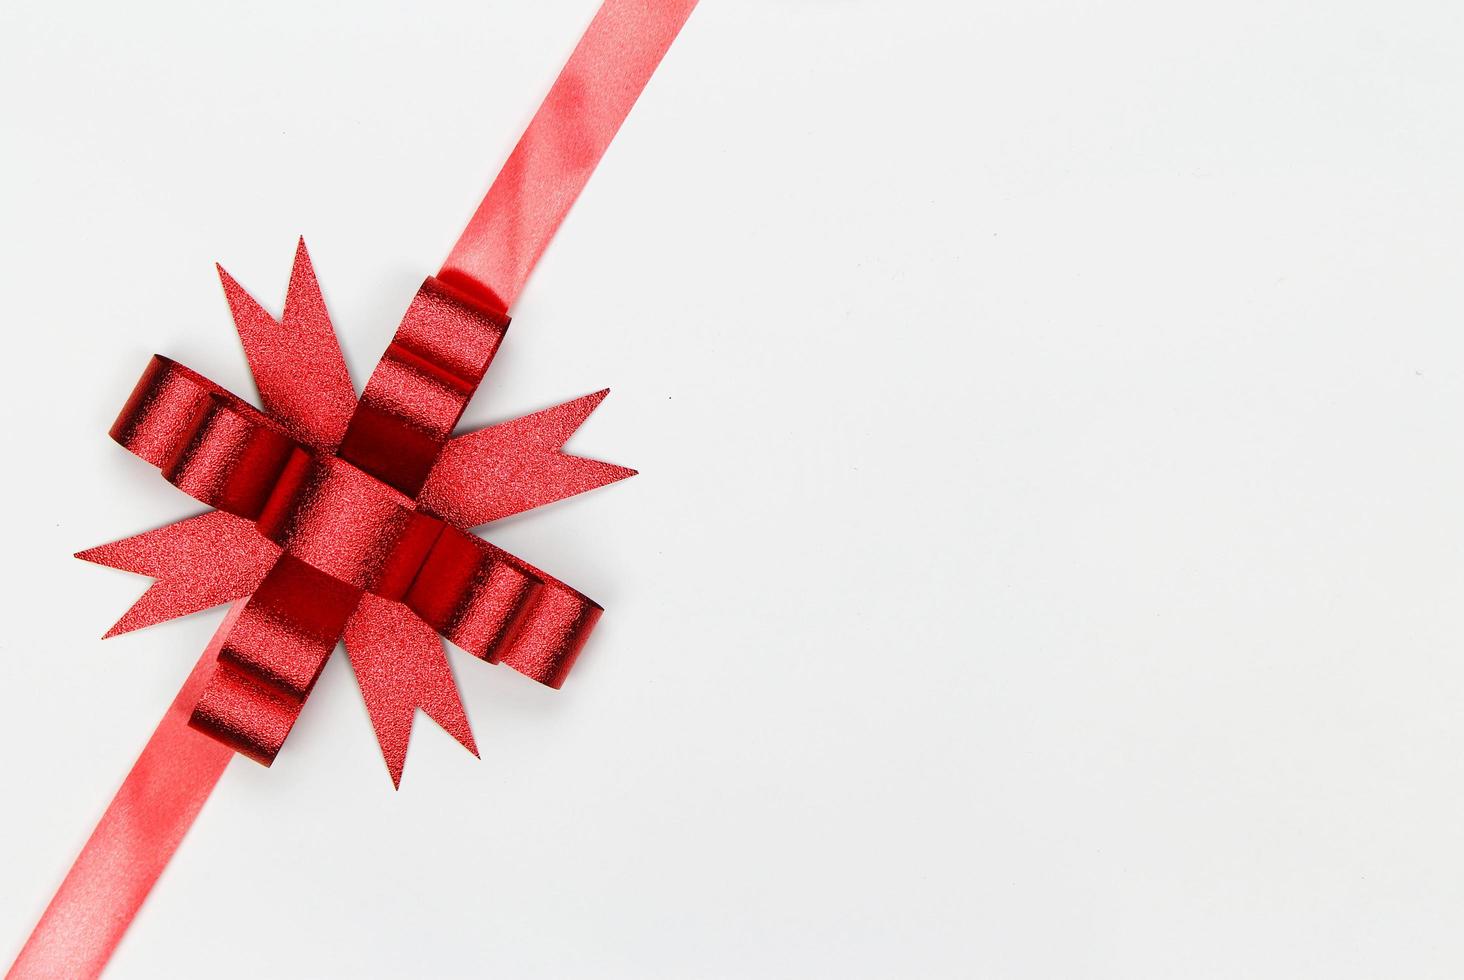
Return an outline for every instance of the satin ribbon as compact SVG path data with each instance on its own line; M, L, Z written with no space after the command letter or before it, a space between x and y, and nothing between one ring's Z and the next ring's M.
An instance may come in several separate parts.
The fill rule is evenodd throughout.
M511 305L697 0L605 0L439 274L440 282L502 312ZM93 832L11 969L7 980L96 977L100 972L234 754L228 746L189 727L229 726L261 726L259 718L225 718L236 701L216 696L210 717L208 692L219 682L221 652L246 616L248 604L240 600L232 608ZM405 466L388 484L409 483L430 501L434 467L447 466L439 487L502 477L483 462L495 441L525 442L525 432L558 436L567 420L581 419L603 393L531 417L438 445L428 457L376 461L380 467ZM424 591L414 607L369 590L342 624L350 650L352 626L367 637L400 637L405 624L393 618L391 607L409 609L457 642L483 635L484 623L438 588ZM228 487L211 480L218 472L173 482L223 509L205 517L218 526L195 524L173 546L208 550L212 535L235 533L221 527L255 504L250 488ZM266 410L301 423L307 432L266 432L262 442L299 450L319 425L338 421L346 406L328 397L313 397L286 408L268 404ZM522 508L511 490L480 500L440 490L438 512L456 524L469 526ZM379 449L368 421L352 438L356 416L369 415L375 374L343 436L340 454L368 458ZM518 668L551 684L562 677L563 649L523 653ZM139 603L115 629L134 628L150 616L147 595ZM266 571L244 591L263 589L280 564L268 564L269 549L255 556ZM528 578L543 574L495 550L489 557ZM224 424L259 421L224 398ZM198 608L233 597L191 594L185 598ZM234 742L235 747L258 750L259 731ZM430 576L427 563L417 562L411 584ZM389 377L382 379L380 403L392 404ZM455 538L444 554L478 546ZM393 708L390 691L378 691L378 707ZM241 584L223 576L213 587L236 590ZM444 560L445 577L462 576L458 565ZM387 568L376 568L371 586L390 576ZM249 580L256 565L245 561L241 580ZM584 615L566 607L564 616Z
M187 726L188 716L211 671L228 631L243 610L243 601L233 605L105 812L7 975L14 980L50 980L95 977L103 970L130 923L206 801L234 754L229 748Z
M691 12L698 0L605 0L443 266L438 278L485 291L506 309L513 305L537 262Z

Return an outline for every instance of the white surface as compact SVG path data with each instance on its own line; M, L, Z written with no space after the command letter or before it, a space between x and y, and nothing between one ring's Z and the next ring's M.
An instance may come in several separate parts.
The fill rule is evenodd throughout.
M934 3L704 0L534 277L469 423L477 426L609 385L616 390L572 446L643 470L636 480L490 528L489 537L599 598L610 612L563 693L453 654L483 761L420 720L401 792L393 793L346 663L334 659L273 771L237 760L118 952L110 977L1455 978L1464 966L1464 234L1464 14L1457 3ZM219 618L214 611L106 643L96 639L146 584L68 556L199 509L104 435L150 352L161 349L239 392L253 392L210 264L216 259L277 310L297 233L305 234L358 384L383 348L416 284L439 263L591 15L596 3L9 3L0 7L4 470L0 732L7 762L0 825L0 957L14 954Z

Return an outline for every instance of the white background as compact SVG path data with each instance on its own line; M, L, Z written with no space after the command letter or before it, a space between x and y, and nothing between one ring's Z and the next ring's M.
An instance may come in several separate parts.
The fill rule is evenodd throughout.
M908 978L1454 978L1464 974L1464 67L1464 12L1456 2L956 2L704 0L538 269L467 425L515 416L610 384L615 392L570 446L641 469L634 480L488 528L487 536L598 598L609 611L565 691L452 654L483 760L420 719L401 791L393 793L347 664L336 656L272 771L236 759L115 957L111 977ZM200 510L104 434L151 352L164 351L241 393L254 394L211 264L216 259L277 311L297 234L305 235L359 385L420 281L444 256L595 9L596 3L8 2L0 7L3 550L0 649L0 958L13 956L218 621L219 610L100 643L146 581L72 560L72 553Z

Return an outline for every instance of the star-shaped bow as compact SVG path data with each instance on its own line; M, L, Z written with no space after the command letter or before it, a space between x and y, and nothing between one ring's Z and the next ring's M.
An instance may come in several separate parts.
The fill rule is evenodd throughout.
M394 784L400 781L414 715L418 707L476 755L476 746L438 634L483 660L504 663L549 686L559 687L602 610L574 589L470 533L470 528L623 479L636 471L566 454L561 447L608 392L601 391L526 417L452 438L452 432L504 336L509 318L472 293L431 277L422 285L361 396L357 400L302 239L297 251L282 318L277 322L220 267L220 276L264 408L262 412L187 368L159 355L153 358L110 432L113 438L213 511L81 553L77 557L157 579L107 634L113 636L247 596L189 723L267 766L277 754L337 641L342 637Z

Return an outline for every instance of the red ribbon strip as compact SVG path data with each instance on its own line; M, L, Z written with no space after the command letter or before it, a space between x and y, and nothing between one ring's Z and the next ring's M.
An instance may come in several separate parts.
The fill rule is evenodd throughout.
M7 976L9 980L98 976L233 754L231 747L269 761L339 636L343 635L393 778L398 779L414 710L419 706L473 750L474 745L434 629L485 659L498 659L556 687L598 614L598 607L562 584L463 530L619 478L630 471L565 455L558 450L604 393L455 439L448 437L495 349L513 301L697 0L606 0L440 272L424 286L358 403L340 383L339 353L302 246L286 307L283 332L225 275L225 286L268 415L178 365L156 358L114 428L114 436L216 511L82 555L159 578L112 632L120 632L247 595L235 604L96 828ZM477 346L442 325L477 317ZM433 379L404 398L403 378ZM296 382L270 385L282 373Z
M7 975L12 980L48 980L99 976L135 915L234 755L228 747L189 728L186 722L228 632L244 607L239 601L230 610L113 799Z
M537 262L691 12L698 0L605 0L443 266L438 278L497 297L500 310L512 307Z

